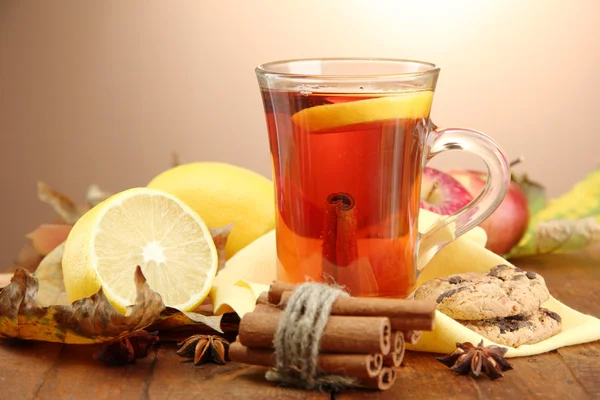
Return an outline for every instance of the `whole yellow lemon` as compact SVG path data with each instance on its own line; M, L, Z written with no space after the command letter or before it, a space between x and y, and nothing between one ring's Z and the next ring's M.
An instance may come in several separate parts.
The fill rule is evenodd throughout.
M177 166L163 172L150 181L148 187L166 192L173 195L181 200L198 213L207 226L215 229L233 222L233 227L226 245L226 255L228 259L257 238L275 227L274 198L274 189L272 181L257 173L243 168L225 163L215 162L196 162Z

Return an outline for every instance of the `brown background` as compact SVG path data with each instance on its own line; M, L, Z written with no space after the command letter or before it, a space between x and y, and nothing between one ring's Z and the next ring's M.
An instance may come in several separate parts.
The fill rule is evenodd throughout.
M277 59L328 56L372 56L422 59L440 64L442 71L432 115L438 126L467 126L487 132L502 145L510 159L524 154L528 173L546 185L551 195L558 195L599 164L597 151L600 116L600 23L600 2L595 0L566 2L537 0L525 1L275 1L96 1L0 1L0 218L1 222L0 265L9 264L24 241L23 235L53 215L35 196L36 180L42 180L80 200L88 184L95 183L113 191L146 184L154 175L169 166L171 152L178 151L183 161L218 160L235 163L269 176L270 166L264 120L253 69L259 63ZM433 162L441 167L478 165L472 158L452 155Z

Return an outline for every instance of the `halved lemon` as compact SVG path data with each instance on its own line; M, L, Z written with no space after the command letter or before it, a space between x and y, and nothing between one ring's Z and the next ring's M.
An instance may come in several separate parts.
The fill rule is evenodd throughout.
M333 103L308 108L295 113L292 117L293 123L309 131L320 131L344 126L398 118L408 119L413 118L426 118L429 114L433 98L433 91L420 91L418 92L408 92L399 94L387 95L377 98L370 98L363 100Z
M198 214L176 197L157 190L142 188L134 188L112 196L89 211L76 222L67 239L62 264L66 292L71 302L95 294L101 286L108 299L117 310L124 312L127 306L136 303L136 290L134 280L135 269L139 265L150 287L162 296L165 305L184 311L192 310L206 298L210 291L217 269L217 251L208 228Z

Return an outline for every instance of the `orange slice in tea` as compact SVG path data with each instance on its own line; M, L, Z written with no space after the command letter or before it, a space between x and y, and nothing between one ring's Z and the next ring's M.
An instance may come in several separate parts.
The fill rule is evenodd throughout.
M322 131L344 126L393 119L427 118L430 112L433 96L433 91L422 91L418 92L409 92L362 100L321 105L301 110L292 116L293 123L309 131Z

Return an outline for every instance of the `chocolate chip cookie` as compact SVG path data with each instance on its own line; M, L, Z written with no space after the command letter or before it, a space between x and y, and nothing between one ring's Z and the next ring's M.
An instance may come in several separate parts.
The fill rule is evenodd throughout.
M467 273L434 279L423 284L415 293L415 300L435 300L438 304L437 309L453 319L462 320L482 320L502 318L524 314L530 314L540 308L541 304L549 298L549 293L544 280L540 275L506 265L500 265L493 268L487 273Z
M561 328L561 317L557 314L544 308L541 308L528 315L520 315L498 319L478 321L457 321L470 329L489 339L498 344L514 347L518 347L522 345L538 343L560 332Z

